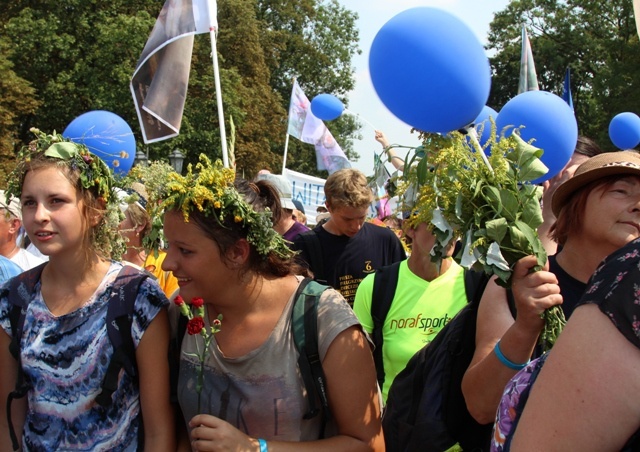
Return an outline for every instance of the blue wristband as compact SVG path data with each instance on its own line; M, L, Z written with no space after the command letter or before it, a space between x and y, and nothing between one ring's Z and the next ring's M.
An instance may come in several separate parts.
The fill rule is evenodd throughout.
M267 441L263 439L259 438L258 441L259 442L260 452L268 452L268 450Z
M511 361L506 357L505 357L500 348L500 339L496 344L494 348L494 352L499 361L505 366L513 370L521 370L531 362L529 361L522 364L518 364Z

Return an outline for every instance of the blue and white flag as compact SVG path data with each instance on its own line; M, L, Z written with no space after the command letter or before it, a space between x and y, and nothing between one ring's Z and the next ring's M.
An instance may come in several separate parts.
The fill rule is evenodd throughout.
M572 110L574 110L570 82L570 68L567 68L564 80L563 89L563 93L562 98L565 100Z
M289 111L288 130L288 134L306 143L313 144L316 152L317 166L318 170L326 170L331 174L336 171L343 168L350 168L351 164L335 139L322 120L316 117L312 112L310 108L310 102L296 81L295 80L293 87Z

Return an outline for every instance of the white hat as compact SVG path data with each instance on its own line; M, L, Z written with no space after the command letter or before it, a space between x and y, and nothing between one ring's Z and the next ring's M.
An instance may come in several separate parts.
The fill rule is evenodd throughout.
M22 211L20 202L18 198L12 197L10 201L7 204L6 194L4 190L0 190L0 208L7 210L10 214L14 216L20 220L22 220Z
M292 200L292 186L290 182L283 175L279 175L268 173L264 174L258 174L257 180L265 180L272 184L276 188L280 194L280 201L283 208L293 210L297 208Z

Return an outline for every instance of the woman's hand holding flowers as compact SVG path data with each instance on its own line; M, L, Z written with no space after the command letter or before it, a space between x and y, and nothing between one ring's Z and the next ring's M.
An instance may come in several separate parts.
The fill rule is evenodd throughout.
M548 308L562 304L562 298L556 276L547 270L548 264L543 268L537 271L533 270L539 265L536 256L528 256L519 260L514 267L512 285L513 294L517 311L516 323L520 329L538 334L543 329L545 322L541 316Z
M189 424L191 431L191 446L193 451L255 451L259 450L258 441L254 438L250 437L234 427L226 421L211 415L201 414L193 417Z

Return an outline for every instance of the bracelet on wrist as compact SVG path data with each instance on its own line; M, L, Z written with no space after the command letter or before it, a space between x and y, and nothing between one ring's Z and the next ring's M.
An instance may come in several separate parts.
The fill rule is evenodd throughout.
M259 452L268 452L268 448L267 441L261 438L258 439L259 447Z
M500 339L496 344L494 348L494 352L499 361L505 366L513 370L521 370L531 362L529 361L521 364L515 363L508 359L502 352L500 348Z

